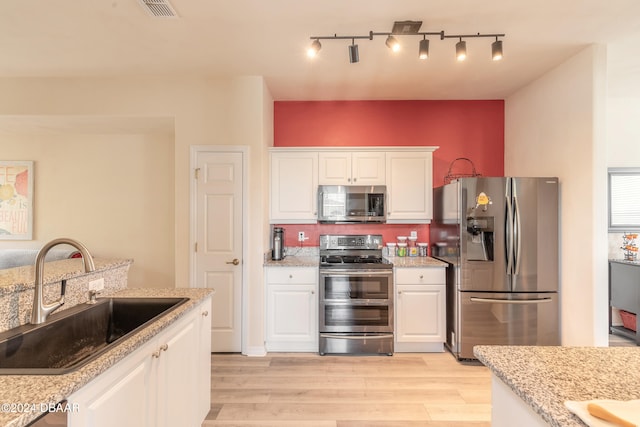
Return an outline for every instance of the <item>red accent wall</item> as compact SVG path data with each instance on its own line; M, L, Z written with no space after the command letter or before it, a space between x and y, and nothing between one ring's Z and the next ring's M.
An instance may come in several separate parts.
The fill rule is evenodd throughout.
M327 146L439 146L433 155L433 186L441 186L451 164L456 158L466 157L472 160L478 173L484 176L504 176L504 100L410 100L405 101L275 101L274 106L274 143L275 147ZM312 237L304 246L317 246L318 234L357 233L376 233L385 235L385 241L394 240L396 235L405 235L412 230L418 231L419 241L427 241L428 225L401 226L397 225L332 225L294 226L286 224L287 233L285 241L286 246L298 246L297 231L304 231ZM452 172L465 173L471 170L467 162L456 162Z

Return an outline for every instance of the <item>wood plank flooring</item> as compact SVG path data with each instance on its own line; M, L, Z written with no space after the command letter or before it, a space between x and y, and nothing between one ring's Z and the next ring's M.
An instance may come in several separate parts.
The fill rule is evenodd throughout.
M457 362L450 353L397 353L393 356L323 356L307 353L270 353L267 357L257 358L231 354L212 354L212 387L211 410L202 426L269 427L283 426L318 427L415 427L420 426L435 427L490 426L491 408L490 373L483 365Z

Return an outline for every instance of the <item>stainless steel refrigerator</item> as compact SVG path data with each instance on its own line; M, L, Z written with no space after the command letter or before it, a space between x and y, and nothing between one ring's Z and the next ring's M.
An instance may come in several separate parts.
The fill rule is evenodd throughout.
M449 263L447 270L447 346L458 359L474 359L473 350L474 345L559 345L558 260L558 178L473 177L464 178L434 189L434 219L430 227L434 256Z

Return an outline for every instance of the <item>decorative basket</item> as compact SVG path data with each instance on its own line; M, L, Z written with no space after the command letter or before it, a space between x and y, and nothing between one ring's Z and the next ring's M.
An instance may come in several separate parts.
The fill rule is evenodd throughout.
M631 330L635 332L636 330L636 314L631 313L623 310L619 310L619 313L624 327Z
M447 184L457 179L465 177L478 177L482 175L476 171L475 166L471 160L462 156L461 158L457 158L453 161L451 163L449 167L447 175L445 175L444 179L444 183ZM470 166L471 170L470 172L458 172L454 173L453 171L455 163L459 161L467 162Z

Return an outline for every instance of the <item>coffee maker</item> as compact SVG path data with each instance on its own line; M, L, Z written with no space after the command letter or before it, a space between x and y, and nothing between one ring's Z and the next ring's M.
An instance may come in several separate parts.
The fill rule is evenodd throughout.
M272 260L281 260L285 257L284 250L284 229L281 227L273 227L272 254Z

